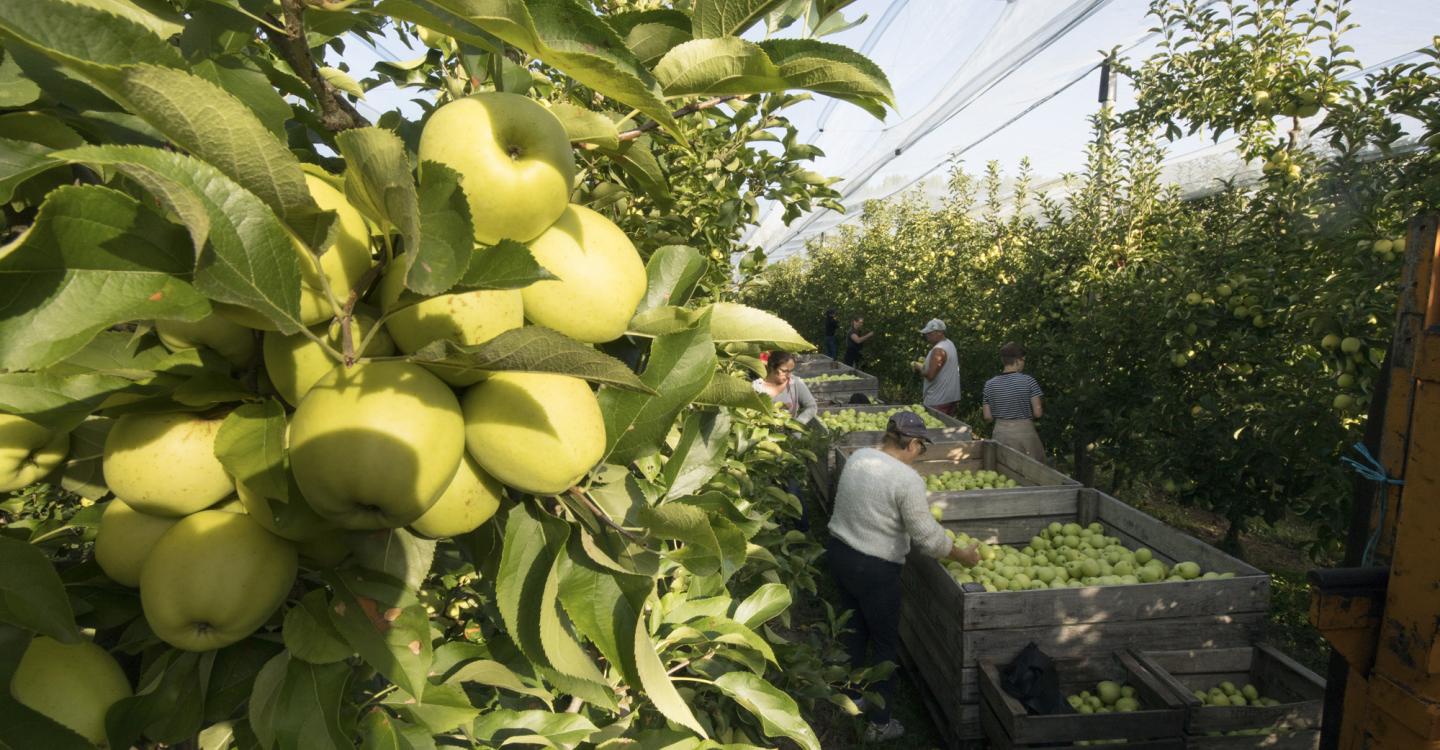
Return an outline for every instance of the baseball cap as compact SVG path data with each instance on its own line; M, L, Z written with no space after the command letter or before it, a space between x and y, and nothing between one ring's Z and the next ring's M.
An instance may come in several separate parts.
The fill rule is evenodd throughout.
M926 443L932 442L928 436L926 425L919 415L910 411L900 411L890 416L887 426L887 431L902 437L920 439Z
M939 319L932 319L921 328L919 333L926 334L933 332L942 332L946 330L945 323Z

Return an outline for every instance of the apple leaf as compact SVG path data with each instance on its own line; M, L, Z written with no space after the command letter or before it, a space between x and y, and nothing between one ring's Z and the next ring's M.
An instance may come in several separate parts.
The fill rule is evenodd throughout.
M585 742L597 729L593 722L584 716L576 713L559 713L537 710L520 711L507 709L488 711L474 723L473 732L476 738L496 747L514 745L539 745L552 748L574 748Z
M767 642L751 629L727 617L721 616L706 616L689 620L683 628L675 629L667 639L666 643L714 644L719 646L718 655L741 664L757 675L763 676L768 665L779 666L773 651ZM692 637L678 640L677 636L687 635Z
M418 592L421 584L433 565L437 542L414 534L402 528L357 532L348 535L347 544L351 549L355 562L360 568L389 576L404 587L407 591Z
M325 576L335 592L329 611L332 624L350 646L363 660L412 696L422 693L432 658L432 646L428 615L423 605L416 603L406 607L391 606L365 595L351 576L336 572ZM337 665L347 670L352 668L342 663Z
M448 291L460 281L477 256L469 205L461 186L459 173L447 166L436 162L425 162L420 170L419 217L420 236L418 250L407 274L406 287L422 294L433 295Z
M23 73L18 65L14 60L12 55L6 54L0 62L0 107L9 108L19 108L30 104L37 100L41 93L40 88Z
M250 726L263 747L277 747L283 750L327 750L350 750L354 748L355 716L346 707L346 697L355 669L344 662L322 665L309 664L282 653L270 661L257 677L249 711Z
M205 693L201 660L208 662L214 657L191 652L171 651L161 657L163 666L147 672L154 676L147 684L141 685L136 695L119 700L107 713L105 724L110 747L131 747L143 736L162 743L178 743L193 736L202 728Z
M49 193L32 226L0 256L0 297L12 312L0 320L0 369L41 369L83 348L97 333L117 323L137 319L164 317L194 320L208 313L210 303L185 280L193 270L193 255L185 244L182 232L123 193L100 186L63 186Z
M467 289L518 289L526 287L538 281L559 278L538 263L526 245L510 240L503 240L498 244L485 248L477 248L469 255L469 266L457 286Z
M750 628L757 628L785 611L793 601L788 586L777 583L767 583L762 585L737 606L732 616L734 620Z
M403 721L377 707L371 709L362 719L359 726L361 737L360 750L435 750L436 746L430 731Z
M425 4L442 8L554 67L587 87L636 109L656 121L682 143L688 141L665 103L663 92L651 74L625 45L624 40L600 18L576 0L531 0L522 3L517 0L430 0Z
M418 699L399 693L391 694L384 703L407 719L423 727L434 735L451 732L474 721L481 712L472 705L464 689L457 685L427 683L424 688L424 695Z
M421 224L419 198L413 176L413 170L403 142L393 131L376 127L346 130L335 137L345 162L344 191L349 202L369 219L379 225L383 233L398 232L407 251L401 258L412 259L417 255L408 249L421 247Z
M667 497L681 497L697 491L719 471L727 445L732 422L729 414L723 411L692 413L686 417L680 437L663 469L662 482L667 488ZM710 381L728 376L718 372Z
M527 326L502 333L482 345L461 346L449 341L433 342L410 355L407 360L460 373L476 371L525 371L563 374L619 388L653 394L654 390L618 360L556 332L539 326Z
M710 95L745 94L781 91L787 88L779 70L762 49L753 43L734 37L696 39L679 45L668 51L655 67L655 74L668 96L703 94Z
M767 408L768 400L755 391L749 382L729 374L717 373L707 385L706 389L694 398L694 404L763 410Z
M604 148L613 150L619 148L618 129L615 122L600 112L563 102L549 104L550 111L555 114L565 128L569 140L575 144L591 144Z
M16 701L7 690L0 693L0 748L44 748L48 750L94 750L95 746L74 731L50 718Z
M16 140L8 138L0 138L0 201L9 202L19 186L27 180L63 163L50 157L51 148L45 145L25 140Z
M102 498L110 492L104 481L102 467L104 442L113 423L111 419L97 417L86 420L70 432L70 450L60 476L61 487L93 502Z
M640 508L636 518L651 536L683 542L684 546L675 555L684 552L684 564L694 575L701 576L713 575L721 570L721 543L712 524L717 521L698 508L671 502L654 507Z
M285 615L282 630L284 645L295 658L313 664L327 664L343 661L355 652L344 640L329 617L325 592L317 589L306 594L297 605L290 608Z
M651 10L627 12L609 16L606 21L618 33L624 35L626 44L643 64L651 66L672 48L692 39L691 18L683 12L671 9L651 9Z
M204 722L208 723L224 721L235 715L250 698L255 678L267 662L284 649L282 645L263 638L249 638L218 650L209 669L209 677L205 692Z
M661 336L653 341L641 381L657 391L656 395L610 389L601 390L598 397L606 428L608 461L624 464L658 450L678 415L706 386L714 374L717 360L708 325L708 315L702 315L694 327L688 330Z
M739 343L752 343L789 349L793 351L808 351L816 348L798 334L790 324L774 314L736 303L720 302L711 305L711 332L716 344Z
M738 36L759 21L766 15L790 0L695 0L691 14L695 38Z
M633 643L637 668L640 678L640 685L658 710L669 720L689 729L703 738L708 739L708 735L676 688L659 654L647 627L646 618L637 618Z
M641 136L625 143L617 150L601 150L607 155L638 183L642 190L663 205L668 205L670 198L670 192L664 171L651 150L651 139L647 136Z
M579 534L573 534L567 543L568 554L561 556L559 568L559 600L579 633L591 641L612 665L617 667L626 684L639 685L639 676L630 642L637 620L641 619L645 602L654 585L654 580L648 576L620 573L591 559Z
M16 373L0 373L0 411L25 417L49 428L67 431L82 423L110 394L133 387L133 381L121 377L90 372L77 374L59 374L51 372L20 372Z
M487 659L478 659L466 663L444 679L446 683L476 683L538 698L549 705L554 698L547 691L526 685L512 670L499 662Z
M8 623L49 636L64 643L78 643L81 638L65 588L58 574L46 556L38 547L13 538L0 536L0 570L5 570L5 575L0 577L0 622Z
M221 424L215 440L215 455L235 481L263 498L275 499L287 503L292 501L286 442L287 423L284 406L274 398L263 402L244 404L230 413Z
M637 308L637 314L664 305L682 306L687 302L708 266L705 260L696 248L680 245L667 245L654 250L646 264L647 280L647 290Z
M208 164L181 154L148 147L126 146L82 147L54 153L57 158L94 165L112 166L144 187L173 212L190 233L197 259L193 282L196 289L212 299L253 308L266 316L283 334L299 333L300 262L287 232L266 204Z
M698 508L711 515L726 520L736 527L747 540L760 532L764 528L765 518L755 510L744 511L737 507L735 501L723 492L709 491L698 494L687 495L671 501Z
M721 676L713 683L721 690L758 719L766 736L773 737L785 736L807 750L820 750L821 746L814 732L800 715L798 706L793 698L778 689L759 676L747 672L735 671Z
M758 43L777 67L787 87L809 90L856 104L879 119L885 118L885 106L895 107L894 95L887 77L874 62L845 46L813 39L771 39Z
M49 55L68 61L77 61L112 66L145 63L181 68L185 63L177 50L151 29L131 18L126 18L91 4L77 3L66 0L38 3L27 0L0 0L0 26L15 40Z
M292 108L270 82L269 78L252 62L234 56L215 59L205 59L191 67L191 71L222 88L250 108L265 127L280 138L285 136L285 123L294 117Z

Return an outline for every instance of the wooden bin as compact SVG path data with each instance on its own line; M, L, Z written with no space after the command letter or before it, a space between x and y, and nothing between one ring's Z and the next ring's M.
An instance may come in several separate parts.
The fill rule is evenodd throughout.
M987 497L949 508L944 526L992 543L1021 546L1051 522L1101 523L1129 548L1147 547L1165 563L1194 560L1206 571L1233 572L1234 578L1007 592L964 591L937 561L912 552L902 577L903 597L901 632L904 655L932 710L937 725L947 728L952 745L981 737L978 659L1007 663L1031 640L1056 659L1131 649L1201 649L1247 646L1254 642L1265 622L1269 598L1269 577L1263 572L1094 489L1069 486L1060 491L1025 498Z
M1019 486L1010 488L933 491L928 493L930 504L940 506L944 514L941 520L960 520L967 517L965 504L989 498L1005 498L1012 502L1051 495L1063 498L1071 497L1080 483L1055 469L1014 449L992 440L973 440L960 443L934 444L914 466L922 477L952 471L968 471L991 470L1016 481ZM841 449L841 459L848 458L854 449Z
M878 378L842 363L828 359L797 366L795 374L804 380L819 405L847 405L854 394L862 394L872 403L878 400L879 388ZM821 375L843 375L854 376L854 380L813 383L807 381L812 378Z
M836 452L844 448L875 447L881 445L884 430L830 433L817 417L810 428L818 435L817 462L810 467L823 503L827 509L833 496L834 484L838 479ZM969 425L932 408L926 407L927 413L945 425L925 432L938 445L950 445L971 440L973 436ZM873 405L839 406L823 406L819 408L819 415L850 409L860 412L884 412L908 405L877 404Z
M1199 750L1219 750L1231 748L1263 748L1277 750L1313 750L1318 746L1326 683L1319 676L1269 645L1257 644L1252 647L1193 650L1137 650L1136 657L1186 709L1187 747ZM1196 690L1206 691L1227 680L1236 685L1254 684L1262 695L1281 701L1278 706L1204 706L1192 693ZM1224 732L1270 728L1282 724L1288 729L1263 735L1240 735L1224 736Z
M1062 693L1067 695L1094 689L1098 681L1111 680L1133 686L1142 709L1128 713L1031 715L1021 703L1003 690L999 665L987 659L977 661L981 703L981 725L991 747L1000 750L1037 747L1074 748L1077 741L1124 740L1126 749L1161 750L1182 750L1185 715L1183 704L1129 652L1122 651L1111 654L1056 660L1055 665Z

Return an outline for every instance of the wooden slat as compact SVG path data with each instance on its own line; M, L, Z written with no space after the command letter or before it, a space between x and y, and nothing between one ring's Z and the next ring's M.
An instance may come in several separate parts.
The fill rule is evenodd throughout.
M1038 622L1068 625L1126 620L1157 620L1163 618L1188 618L1234 613L1262 613L1268 610L1268 579L1264 577L1239 578L1130 585L1100 586L966 595L961 628L974 631L1028 626Z
M1196 561L1205 571L1232 572L1238 574L1264 575L1258 569L1166 524L1099 491L1087 488L1084 492L1095 493L1097 500L1097 518L1108 527L1114 527L1146 542L1152 550L1159 550L1172 559Z
M1074 516L1077 512L1079 491L1072 487L1051 487L1047 488L1017 488L1005 490L983 490L959 492L931 492L928 496L931 503L940 506L947 511L942 521L958 521L961 528L967 523L983 519L1013 519L1031 516ZM1036 526L1033 536L1046 526Z
M1152 685L1143 682L1148 676L1134 660L1122 652L1116 655L1092 658L1087 665L1103 667L1102 671L1088 673L1135 686L1138 692L1146 691L1147 708L1129 713L1030 715L1018 701L1003 691L998 670L993 662L981 659L978 664L982 702L989 710L993 710L1008 738L1020 745L1057 742L1067 743L1075 740L1177 738L1182 735L1185 714L1182 708ZM1056 662L1057 673L1063 674L1069 663Z
M1193 736L1186 739L1185 750L1318 750L1320 743L1320 732L1316 730L1306 730L1297 732L1271 735L1207 736Z
M1149 672L1157 677L1187 709L1187 732L1192 735L1238 730L1261 729L1281 724L1293 729L1318 728L1323 711L1324 681L1305 668L1269 646L1261 645L1253 648L1198 650L1186 654L1173 651L1156 652L1137 650L1136 656ZM1254 684L1262 695L1280 700L1292 690L1299 690L1305 699L1284 700L1279 706L1206 706L1193 695L1193 690L1208 690L1224 681L1229 681L1239 686L1248 683ZM1277 683L1286 685L1282 693L1274 690Z
M983 655L1000 663L1007 663L1031 640L1052 657L1080 656L1087 653L1149 647L1159 644L1200 648L1237 646L1252 643L1265 623L1266 614L1257 612L1154 620L1128 620L1069 625L1039 625L1030 627L972 631L961 630L962 653Z
M1078 487L1080 483L1044 463L1005 445L996 443L993 464L996 470L1016 479L1023 484L1034 484L1038 485L1061 484Z
M981 710L981 721L991 750L1020 750L1027 749L1032 746L1017 744L1006 735L994 713L986 707ZM1148 740L1130 740L1123 744L1124 750L1182 750L1185 746L1182 738L1164 738ZM1038 746L1051 750L1081 747L1074 744L1062 744L1046 743Z
M1266 688L1282 686L1298 698L1308 700L1324 700L1327 684L1325 680L1287 655L1267 644L1256 644L1255 667L1254 674Z

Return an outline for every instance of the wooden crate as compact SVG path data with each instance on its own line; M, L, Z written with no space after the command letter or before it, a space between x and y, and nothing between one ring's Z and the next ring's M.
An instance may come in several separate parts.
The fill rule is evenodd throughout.
M822 503L828 509L838 477L836 462L837 451L844 448L877 447L881 444L884 431L857 431L845 433L830 433L818 418L811 425L811 431L817 435L817 462L811 468ZM938 445L948 445L972 440L973 436L969 425L934 409L927 407L926 411L945 426L927 430L925 434ZM823 406L818 409L821 415L847 409L853 409L859 412L883 412L907 405L876 404L872 405L840 406Z
M1137 651L1136 656L1187 709L1187 746L1195 748L1280 748L1286 750L1312 750L1318 746L1326 683L1322 678L1269 645L1257 644L1253 646L1219 649ZM1281 701L1278 706L1249 706L1215 707L1202 705L1192 692L1196 690L1206 691L1224 681L1230 681L1238 687L1248 683L1255 685L1262 695ZM1284 724L1286 731L1260 735L1224 736L1224 732L1267 728Z
M983 658L977 661L981 694L981 712L983 729L992 746L1002 748L1027 748L1039 745L1067 748L1080 740L1126 740L1126 746L1163 747L1179 750L1182 746L1186 711L1183 704L1128 651L1056 660L1055 665L1062 693L1067 695L1093 689L1102 679L1132 685L1142 709L1128 713L1031 715L1021 703L1003 690L998 663Z
M878 400L879 382L876 377L834 360L827 360L823 362L815 362L797 366L795 374L805 381L817 403L823 406L848 404L853 394L862 394L872 403ZM821 375L848 375L857 379L851 380L815 383L807 382L812 378Z
M1007 663L1032 640L1054 658L1069 658L1128 649L1201 649L1249 646L1255 641L1266 619L1269 599L1268 575L1095 489L1066 486L1059 492L1017 500L1006 497L987 497L949 509L944 525L988 542L1022 546L1050 522L1103 523L1108 535L1119 537L1128 548L1146 547L1166 564L1192 559L1206 570L1235 573L1234 578L1007 592L964 591L937 561L912 552L903 574L901 641L920 666L917 681L932 693L933 703L944 710L935 720L969 728L961 738L972 739L980 701L978 659Z

